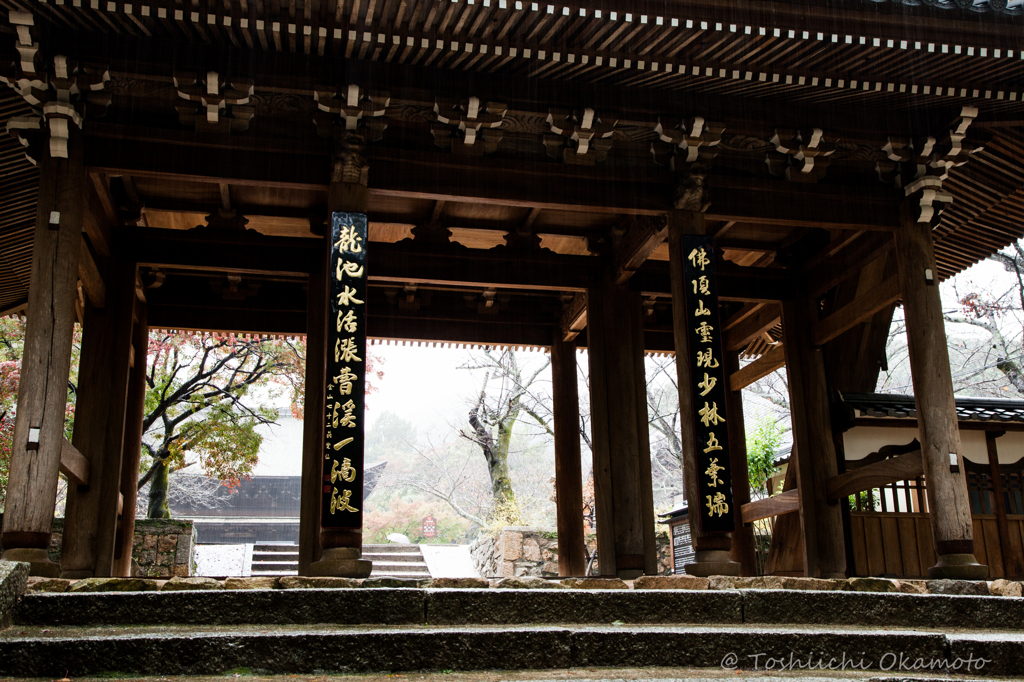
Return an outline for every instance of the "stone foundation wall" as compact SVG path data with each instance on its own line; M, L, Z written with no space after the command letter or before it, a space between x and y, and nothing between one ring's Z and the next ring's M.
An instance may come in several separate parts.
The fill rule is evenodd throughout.
M135 532L132 550L133 564L133 576L158 578L183 577L195 575L195 558L196 532L192 520L137 519L135 523ZM55 518L52 527L51 544L47 553L52 561L59 563L61 551L64 520L60 518Z
M558 557L557 534L554 530L532 527L510 526L493 536L483 536L469 547L475 568L484 577L518 577L527 576L558 577ZM656 536L657 546L658 572L661 576L672 574L672 550L667 534L659 532ZM596 550L596 537L587 536L587 552L591 554ZM596 560L591 573L596 573L597 564Z

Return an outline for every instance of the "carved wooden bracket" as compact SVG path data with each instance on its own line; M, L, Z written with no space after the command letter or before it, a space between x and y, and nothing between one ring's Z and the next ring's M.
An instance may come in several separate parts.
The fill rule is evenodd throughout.
M978 108L964 106L957 117L950 123L946 132L937 138L931 136L914 139L899 137L889 137L883 149L889 159L876 163L876 169L882 181L904 190L905 196L918 195L919 213L918 222L929 222L940 214L945 204L951 203L954 197L942 188L943 181L947 178L951 168L965 164L972 154L982 151L983 146L980 142L967 140L967 131L971 123L978 115Z
M81 128L86 116L103 115L110 102L110 94L104 91L110 75L105 67L78 63L62 55L56 55L49 61L41 53L35 28L34 16L30 12L11 11L8 18L17 33L16 46L18 61L0 63L0 80L9 86L34 108L36 115L29 117L14 117L8 122L7 131L26 147L26 157L33 163L37 163L44 131L49 133L48 151L52 157L68 158L67 145L71 127Z
M825 132L818 127L807 130L791 130L777 129L770 141L775 147L775 151L766 153L766 164L773 175L797 182L816 182L823 178L830 161L829 157L835 152L837 140L826 136Z
M656 164L669 166L673 171L684 172L688 165L699 161L708 165L718 152L718 145L726 126L721 123L709 122L703 117L697 116L689 119L677 119L673 117L660 117L654 129L660 140L651 143L651 151Z
M360 131L368 141L380 141L387 126L384 116L390 101L390 94L386 92L368 92L354 84L350 84L342 92L331 86L317 86L314 91L314 96L318 109L314 114L314 119L318 132L321 136L340 138L342 134L333 132L336 122L343 121L344 125L338 127L345 132L353 132Z
M500 128L507 110L507 105L493 102L484 102L474 96L462 101L439 99L435 100L434 112L438 122L431 125L431 132L437 146L463 152L481 154L494 153L504 134Z
M173 78L179 97L186 101L175 105L182 125L193 127L198 131L225 133L246 131L255 113L255 107L247 106L254 91L254 83L250 80L226 78L214 70L199 76L189 72L176 72Z
M565 163L580 165L593 165L606 159L612 143L609 138L613 135L618 116L607 114L603 119L591 108L586 108L581 111L550 110L546 121L552 133L544 135L543 141L551 158L562 158Z

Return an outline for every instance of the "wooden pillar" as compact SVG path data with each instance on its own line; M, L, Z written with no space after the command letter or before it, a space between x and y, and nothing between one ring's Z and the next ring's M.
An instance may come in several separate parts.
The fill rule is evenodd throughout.
M40 182L34 236L27 327L22 363L2 535L3 560L30 562L32 575L56 577L60 568L47 558L56 497L69 374L82 226L85 181L81 133L70 125L66 158L53 158L46 152L39 154Z
M90 463L89 485L69 485L61 557L61 576L67 578L110 577L113 571L117 518L122 479L122 465L135 297L136 267L134 262L119 261L107 269L107 301L104 309L97 309L87 302L84 319L73 444Z
M740 575L741 565L730 558L732 543L731 533L711 533L701 530L698 506L700 502L696 448L696 432L694 420L694 397L691 389L693 372L689 342L690 326L685 305L687 284L685 273L684 235L705 235L704 213L698 211L677 209L669 212L669 241L673 320L679 399L684 488L688 505L691 540L695 553L695 562L686 566L687 573L699 576L722 575ZM739 518L739 511L737 507L734 512Z
M741 509L743 505L750 502L750 491L749 474L745 441L746 437L743 410L742 392L729 390L728 394L729 436L733 499L736 509ZM736 531L732 535L731 541L730 560L740 564L740 576L756 576L757 572L753 525L744 524L738 514ZM739 369L739 353L735 351L726 351L725 358L726 376L730 376Z
M987 579L988 567L978 564L974 554L973 528L959 433L938 282L938 277L930 222L917 222L917 206L904 202L902 224L895 234L897 260L902 291L910 360L930 517L937 563L928 572L930 578L971 579ZM950 470L953 462L959 463L958 474Z
M1024 574L1024 557L1015 551L1011 539L1008 523L1005 494L1002 482L1001 473L998 457L997 438L1005 434L1005 431L985 431L988 457L993 484L994 504L1004 569L1004 578L1018 578Z
M308 576L310 564L320 559L322 549L320 545L320 499L324 437L321 416L324 412L325 390L327 285L324 259L320 258L312 267L308 280L307 307L306 352L302 469L299 544L299 575ZM324 239L323 250L327 251L329 247Z
M560 331L556 331L551 350L552 391L554 432L556 509L559 562L559 576L584 576L586 569L583 508L581 458L576 350L575 342L562 340Z
M628 579L656 571L652 493L645 376L643 366L642 329L636 333L642 315L640 295L629 291L628 286L613 284L607 267L599 280L588 291L588 346L589 350L598 561L600 574Z
M329 529L322 525L322 488L331 484L331 475L324 465L324 453L327 448L323 420L326 408L327 356L329 352L327 334L329 295L332 273L330 267L333 246L327 238L322 259L316 268L324 273L322 277L310 276L310 322L317 325L316 331L322 334L318 357L314 357L312 345L308 341L312 328L307 331L307 404L314 406L318 401L320 408L317 412L308 411L304 416L307 424L315 420L316 436L304 432L304 466L309 459L309 470L303 469L305 479L316 475L316 517L320 555L314 561L313 553L316 549L307 538L306 545L310 548L304 553L300 547L300 563L309 559L308 575L365 578L372 572L372 562L362 558L362 528ZM338 212L366 213L368 205L368 165L362 153L365 141L361 134L338 131L328 195L328 237L330 232L334 214ZM362 493L360 472L357 505L362 508ZM311 384L311 373L320 373L319 383ZM317 447L315 472L310 448ZM318 312L311 311L318 297L322 304ZM361 424L365 414L360 407L356 416ZM362 391L363 383L360 379L355 390ZM366 319L364 306L361 318L364 325ZM300 518L300 539L304 537ZM310 486L304 479L303 490ZM314 283L320 290L314 295ZM357 446L363 448L362 438ZM358 463L361 468L361 452Z
M135 304L135 319L132 332L132 347L134 351L134 361L129 377L122 460L121 491L123 502L114 560L111 575L130 578L138 490L139 470L145 412L146 377L147 373L149 332L146 303L137 300Z
M838 503L829 503L826 492L828 480L837 475L837 461L832 431L823 355L820 348L811 346L812 300L783 301L782 318L786 364L795 447L791 455L790 466L795 467L797 488L800 496L799 518L803 545L805 577L846 578L845 538L842 521L842 511Z

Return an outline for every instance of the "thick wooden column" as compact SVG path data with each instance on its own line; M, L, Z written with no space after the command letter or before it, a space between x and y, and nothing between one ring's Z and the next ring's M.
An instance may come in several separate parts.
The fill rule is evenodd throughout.
M320 543L320 500L324 439L323 427L320 416L324 413L325 393L327 286L325 270L325 259L318 259L308 277L306 351L304 415L299 545L299 575L308 576L311 563L319 560L322 551ZM325 252L329 249L325 238L323 248Z
M942 311L930 222L917 222L916 205L904 203L902 224L895 234L896 249L906 322L908 345L931 524L937 564L929 569L929 578L987 579L988 567L978 564L974 554L973 528L960 440ZM958 474L951 470L952 463L959 463Z
M134 351L134 361L129 377L121 472L121 491L123 502L111 575L121 577L130 577L138 491L139 470L145 410L146 378L148 363L148 352L149 332L146 303L137 300L135 304L135 320L132 332L132 347Z
M325 469L323 453L327 447L322 421L326 406L326 397L327 337L330 273L331 243L328 237L322 261L317 267L323 269L324 275L319 284L322 294L324 322L321 327L324 331L319 357L315 359L307 345L307 393L312 390L319 392L312 402L319 400L320 408L318 412L306 412L305 421L316 420L317 436L317 474L316 517L319 534L320 556L308 566L310 575L367 578L372 572L372 562L362 558L362 528L325 528L322 523L322 497L319 491L322 485L330 485L330 472ZM367 164L362 152L365 141L360 134L346 133L335 144L335 155L331 181L328 191L328 236L335 212L359 213L366 214L368 205ZM308 363L316 361L322 378L317 385L310 385ZM313 280L311 276L310 306L314 305ZM362 508L362 490L360 486L358 501ZM356 417L361 421L365 416L360 409ZM306 459L307 442L304 438L304 463ZM304 469L304 477L314 473ZM362 381L356 385L362 390ZM308 485L304 479L303 490ZM311 436L308 445L313 445ZM365 314L361 317L365 325ZM300 562L303 556L300 549Z
M578 386L577 379L576 346L573 341L563 342L560 331L556 331L551 350L552 391L554 431L556 509L559 561L559 576L583 576L586 569L583 508Z
M588 291L588 346L589 350L598 561L600 574L628 579L655 572L655 555L649 443L645 375L643 369L643 345L637 343L636 325L640 322L642 304L638 293L630 292L627 285L615 285L606 268L604 274Z
M804 572L807 577L844 578L846 571L845 543L841 509L838 503L829 503L826 492L828 480L838 474L835 448L832 433L823 355L820 348L811 346L812 301L798 300L782 303L783 345L785 355L795 447L791 456L790 466L795 467L797 487L800 495L799 515L804 555Z
M728 422L733 501L737 510L750 501L750 491L749 474L745 441L746 437L743 410L742 392L729 390L727 394L728 398L727 412L729 416ZM732 534L730 556L731 560L740 564L740 576L757 576L753 526L749 524L742 524L741 515L737 514L737 530ZM739 369L739 353L735 351L726 351L725 358L726 375L730 376Z
M1005 493L1002 482L998 455L997 438L1005 434L1005 431L985 431L988 458L993 483L994 509L997 519L997 524L1004 569L1004 578L1017 578L1024 574L1023 558L1014 550L1008 524Z
M107 269L107 303L103 309L97 309L87 302L84 319L73 444L90 463L89 485L69 485L61 557L61 575L66 578L108 577L112 574L115 549L116 526L122 477L122 464L135 297L136 265L132 262L119 261Z
M692 545L695 552L695 562L686 566L687 573L700 576L719 575L739 575L742 566L729 558L732 542L731 533L708 533L701 529L698 506L700 502L696 448L696 431L694 422L693 369L689 343L690 331L686 308L686 290L685 263L687 255L684 251L683 240L684 235L705 235L704 213L697 211L676 209L669 213L669 241L672 296L673 326L676 348L676 361L679 395L680 423L683 464L684 489L688 503ZM735 507L735 515L739 518L739 509Z
M48 560L46 553L49 544L56 497L70 363L85 187L81 133L71 125L67 158L52 158L46 152L40 153L40 183L34 236L27 327L22 363L2 535L3 560L30 562L32 575L56 577L60 568Z

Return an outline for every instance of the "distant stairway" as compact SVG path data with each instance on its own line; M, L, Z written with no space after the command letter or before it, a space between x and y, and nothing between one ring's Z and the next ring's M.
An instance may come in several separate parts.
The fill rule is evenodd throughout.
M429 579L431 575L418 545L384 544L380 545L363 545L363 557L373 562L372 577L389 577L419 579ZM251 576L273 576L298 575L298 546L288 544L256 544L253 549L251 568Z
M393 577L397 578L428 579L432 577L418 545L390 544L363 545L363 558L374 562L371 577Z
M297 575L299 555L297 545L289 544L256 544L253 548L251 567L251 576L272 576Z

